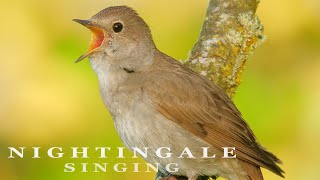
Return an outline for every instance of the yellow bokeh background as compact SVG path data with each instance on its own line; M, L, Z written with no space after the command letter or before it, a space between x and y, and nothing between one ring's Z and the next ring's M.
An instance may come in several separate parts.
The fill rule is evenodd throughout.
M67 147L78 146L98 147L103 146L119 147L123 146L114 128L110 115L100 99L97 80L87 60L77 64L73 63L86 49L90 36L89 31L70 20L74 18L86 19L105 7L113 5L128 5L137 10L150 26L155 42L159 49L177 59L185 59L189 51L198 38L206 10L208 0L153 0L94 0L70 1L11 0L0 2L0 13L1 18L0 39L0 180L47 180L66 179L70 180L135 179L154 179L155 173L117 173L113 172L103 173L63 173L63 165L71 160L67 158L55 160L47 158L32 160L29 149L25 159L8 159L8 146L25 147L40 146L44 151L47 147L60 146L69 151ZM243 82L239 88L234 100L262 144L281 158L284 163L283 168L286 173L286 179L294 180L309 179L319 179L320 157L317 152L320 147L320 8L320 0L262 0L257 12L265 27L266 41L249 60L243 76ZM277 180L282 178L264 170L265 179ZM129 158L123 161L110 157L107 162L137 162ZM77 160L74 162L104 162L94 157L88 160Z

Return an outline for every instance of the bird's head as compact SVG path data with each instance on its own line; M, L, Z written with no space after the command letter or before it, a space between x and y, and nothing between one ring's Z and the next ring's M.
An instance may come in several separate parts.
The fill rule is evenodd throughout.
M88 57L93 64L96 59L100 61L107 61L112 64L117 65L122 68L127 68L133 70L138 66L152 63L153 55L156 48L155 47L149 28L142 18L131 8L124 6L116 6L107 8L101 11L88 20L84 20L74 19L74 21L79 23L90 29L92 32L92 38L87 52L80 57L76 62L78 62Z

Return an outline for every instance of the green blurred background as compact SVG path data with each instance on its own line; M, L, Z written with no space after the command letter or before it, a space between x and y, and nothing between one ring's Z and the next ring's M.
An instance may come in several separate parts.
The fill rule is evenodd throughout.
M67 157L59 160L47 158L32 160L29 150L25 159L8 159L8 146L41 146L43 150L53 146L61 146L66 148L74 146L109 146L114 147L123 146L114 128L113 123L99 96L97 80L87 61L77 64L73 63L86 49L89 42L90 32L70 20L74 18L87 19L103 8L113 5L128 5L137 10L150 26L158 48L177 59L185 59L189 51L198 38L205 15L208 0L152 0L96 0L68 1L58 0L52 1L30 0L0 1L1 26L0 31L0 175L0 180L47 180L66 179L70 180L135 179L153 179L156 173L116 173L112 171L105 173L76 173L68 174L63 172L64 164L73 161ZM319 179L320 158L318 151L320 147L320 15L320 0L262 0L257 12L265 27L266 41L248 61L243 81L236 94L235 102L251 126L261 143L283 160L287 179L293 180L298 179ZM112 163L137 161L131 159L121 160L110 157L105 161ZM264 171L265 179L282 179L267 171ZM74 162L105 162L94 157L88 160L78 160Z

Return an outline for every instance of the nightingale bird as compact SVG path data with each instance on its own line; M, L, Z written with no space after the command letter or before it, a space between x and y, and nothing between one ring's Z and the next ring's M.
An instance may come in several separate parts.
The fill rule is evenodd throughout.
M149 28L145 21L132 9L126 6L116 6L106 8L87 20L73 19L77 22L92 30L92 36L88 51L75 62L78 62L88 57L92 68L98 77L101 96L105 105L111 114L116 129L125 146L132 150L132 147L144 148L148 146L150 155L144 159L151 163L159 163L161 171L168 164L176 162L179 166L179 170L171 175L188 177L189 180L195 180L199 176L218 176L232 180L262 180L263 178L260 167L265 168L283 177L283 170L276 164L281 162L278 158L260 145L253 133L230 98L214 83L183 65L171 57L163 53L156 48ZM186 147L190 148L195 157L201 157L202 153L198 147L210 147L209 152L221 157L223 156L221 147L235 147L237 159L211 158L179 158L178 156ZM172 158L161 158L154 156L155 150L160 147L170 147L173 154Z

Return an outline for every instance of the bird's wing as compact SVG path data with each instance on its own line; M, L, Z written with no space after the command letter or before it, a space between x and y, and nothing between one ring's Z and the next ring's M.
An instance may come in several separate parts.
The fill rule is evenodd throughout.
M211 82L179 64L170 62L170 69L164 65L160 65L156 67L153 73L144 84L143 89L153 102L158 112L168 119L176 123L202 139L217 148L226 147L235 147L237 151L237 157L242 160L250 163L256 166L264 167L272 171L281 176L283 171L274 163L281 161L272 154L268 152L258 144L254 135L246 122L242 118L240 113L237 109L234 104L226 95L222 90Z

